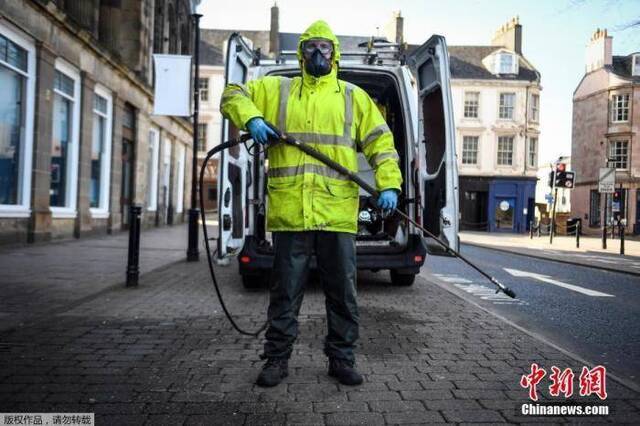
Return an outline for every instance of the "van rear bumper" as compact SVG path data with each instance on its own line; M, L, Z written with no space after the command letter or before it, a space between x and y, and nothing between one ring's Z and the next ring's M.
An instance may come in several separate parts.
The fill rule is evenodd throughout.
M371 248L367 247L367 253L357 253L357 268L364 270L372 270L393 269L402 274L417 274L424 263L427 250L424 240L418 235L410 235L408 243L404 251L395 253L371 253ZM274 255L271 249L267 249L260 247L256 238L251 236L245 238L245 242L243 248L238 256L239 269L240 275L260 275L272 269ZM311 268L315 269L317 265L315 256L313 256L311 262Z

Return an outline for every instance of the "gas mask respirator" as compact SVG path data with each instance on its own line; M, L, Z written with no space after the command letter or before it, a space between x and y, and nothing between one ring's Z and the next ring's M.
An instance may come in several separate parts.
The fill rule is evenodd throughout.
M315 49L310 57L305 58L305 70L311 75L315 77L323 76L329 74L331 70L331 65L330 61L326 59L319 49Z

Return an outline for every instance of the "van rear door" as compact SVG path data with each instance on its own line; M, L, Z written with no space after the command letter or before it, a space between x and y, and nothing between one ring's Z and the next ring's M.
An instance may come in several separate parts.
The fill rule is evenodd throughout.
M250 159L246 149L239 145L221 152L219 164L218 185L218 223L219 233L217 254L220 259L236 253L242 248L249 223L248 216L248 188L251 182L251 177L249 173L251 169ZM240 34L233 33L228 40L225 67L225 84L234 83L246 83L250 69L254 62L254 55L251 48ZM239 131L229 120L223 119L221 141L226 141L238 137Z
M425 228L444 241L453 249L458 250L458 222L459 218L458 177L455 143L455 126L450 85L449 58L445 38L434 34L426 43L419 47L407 58L407 62L417 81L418 97L418 130L420 159L423 164L421 190L424 202L423 221ZM428 251L432 254L440 254L445 251L434 241L427 239Z

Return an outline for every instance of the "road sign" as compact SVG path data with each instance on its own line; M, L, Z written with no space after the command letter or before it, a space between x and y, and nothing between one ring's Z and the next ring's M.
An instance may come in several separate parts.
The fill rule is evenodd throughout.
M599 182L598 191L601 193L615 193L615 168L599 168Z
M554 198L552 194L547 194L546 193L545 198L548 204L552 204L554 199Z

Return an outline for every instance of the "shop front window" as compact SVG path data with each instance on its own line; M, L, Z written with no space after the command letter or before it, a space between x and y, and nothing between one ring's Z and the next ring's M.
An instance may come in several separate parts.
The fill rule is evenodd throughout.
M93 127L93 134L91 156L91 177L90 200L90 207L97 209L107 210L108 199L110 164L109 158L110 156L111 136L110 132L111 112L111 100L106 93L101 92L100 94L94 92Z
M53 139L51 157L51 175L50 198L50 206L63 207L68 204L69 196L68 192L69 186L69 180L70 154L73 118L73 88L74 90L73 80L59 71L56 71L56 76L53 115Z
M17 216L21 217L28 216L32 142L33 122L34 56L34 45L17 32L0 22L0 215Z

